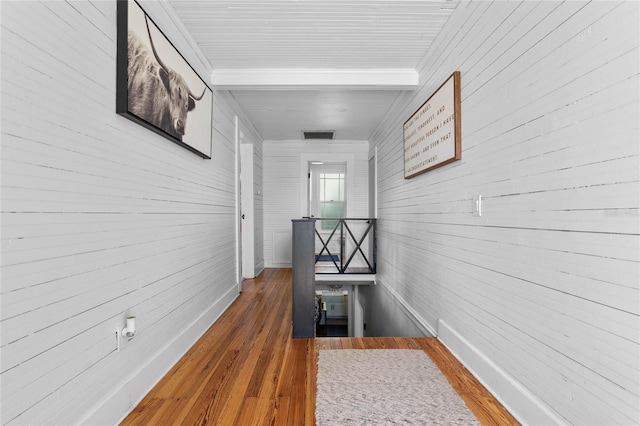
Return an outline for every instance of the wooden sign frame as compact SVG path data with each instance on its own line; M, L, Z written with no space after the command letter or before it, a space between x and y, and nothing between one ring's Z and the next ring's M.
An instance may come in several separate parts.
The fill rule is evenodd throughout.
M404 178L408 179L418 175L461 159L461 108L460 85L460 71L455 71L416 111L403 125L404 161Z

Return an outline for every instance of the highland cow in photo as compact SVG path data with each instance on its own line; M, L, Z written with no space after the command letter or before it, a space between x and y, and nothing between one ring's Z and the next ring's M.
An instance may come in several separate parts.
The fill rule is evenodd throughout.
M184 78L162 61L155 48L147 22L147 32L151 46L151 53L138 36L132 29L128 33L128 63L127 67L128 81L128 103L129 111L181 141L185 133L187 113L195 108L196 102L201 99L204 93L196 97L190 90Z

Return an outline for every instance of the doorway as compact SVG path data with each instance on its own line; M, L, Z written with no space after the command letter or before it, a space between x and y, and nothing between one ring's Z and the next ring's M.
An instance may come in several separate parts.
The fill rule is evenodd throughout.
M315 153L311 154L305 153L300 155L300 217L311 217L310 206L310 197L309 193L311 185L310 184L311 163L340 164L345 164L346 168L344 181L345 183L345 216L353 215L352 211L355 204L355 192L354 188L355 180L355 156L352 154L329 154Z
M319 161L314 161L309 164L309 209L310 217L322 217L327 218L334 217L338 218L345 217L346 211L346 163L327 163ZM332 229L335 225L335 221L322 221L327 223L322 223L321 230Z
M316 325L316 337L349 337L348 310L349 297L347 290L326 290L324 291L316 291L316 300L319 306L319 310Z
M309 201L308 211L311 217L320 218L344 218L346 214L346 162L332 163L314 161L309 164ZM321 236L323 241L326 241L338 223L338 220L317 220L316 225L316 230ZM339 234L333 237L327 248L334 257L343 251L344 240L339 238ZM315 254L319 254L323 247L322 242L317 237ZM327 252L322 256L328 256Z
M254 208L254 171L253 144L242 143L244 134L240 132L241 145L240 143L241 162L240 180L241 182L241 213L242 255L241 269L243 278L250 279L256 277L255 268L255 228L254 219L255 215Z

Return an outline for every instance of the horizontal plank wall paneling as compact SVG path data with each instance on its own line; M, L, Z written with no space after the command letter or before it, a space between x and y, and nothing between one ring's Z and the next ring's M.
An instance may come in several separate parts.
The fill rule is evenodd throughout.
M240 113L230 95L224 92L214 94L213 159L205 160L115 113L116 5L112 2L2 2L2 328L1 349L2 423L28 424L114 424L128 412L237 296L235 272L235 116ZM164 3L144 2L145 9L203 77L211 73ZM137 334L132 340L123 339L120 351L116 351L115 329L124 326L127 315L137 316Z
M461 2L419 66L421 89L401 96L369 142L378 151L378 282L406 303L422 324L439 331L443 340L519 419L530 424L640 424L640 327L639 130L639 4L635 2L578 2ZM402 124L454 70L462 71L462 160L409 180L403 180ZM481 217L473 215L473 199L481 194L483 201Z
M264 259L266 267L281 266L290 266L290 260L282 256L290 252L281 247L274 249L276 243L275 239L282 240L284 233L291 233L291 221L308 213L301 211L301 199L305 196L300 192L301 180L300 162L302 157L308 157L314 154L323 155L339 155L349 156L354 159L354 189L353 206L347 207L354 217L368 217L368 154L369 146L367 141L327 141L312 140L308 141L265 141L263 148L264 220ZM290 237L287 242L290 246Z

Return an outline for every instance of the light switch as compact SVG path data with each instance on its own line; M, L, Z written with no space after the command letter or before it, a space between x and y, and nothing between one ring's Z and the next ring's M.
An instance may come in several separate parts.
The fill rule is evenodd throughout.
M479 195L473 197L473 215L478 217L482 216L482 197L483 196Z

